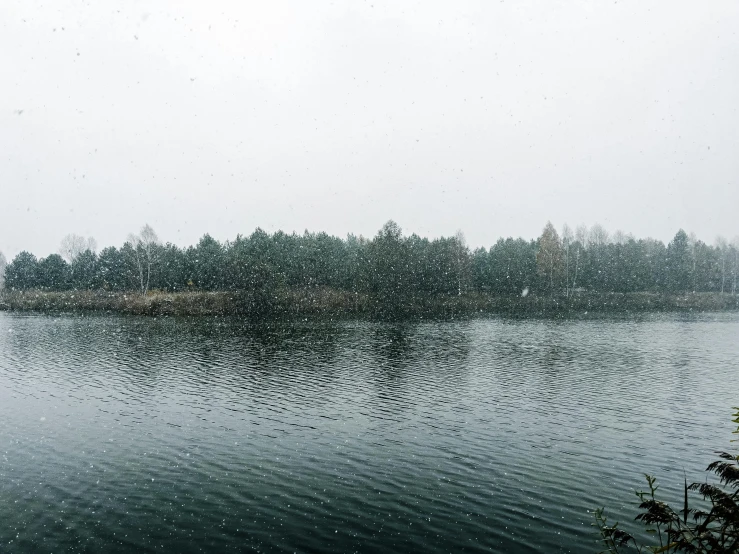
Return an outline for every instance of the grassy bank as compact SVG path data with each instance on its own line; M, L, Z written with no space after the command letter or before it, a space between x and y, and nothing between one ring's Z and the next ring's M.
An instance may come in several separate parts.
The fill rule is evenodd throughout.
M607 312L632 313L674 311L689 311L702 312L739 310L739 297L728 294L702 293L669 294L644 292L634 293L602 293L588 292L573 295L568 298L545 296L510 299L495 297L490 298L488 311L495 313L542 315L562 313Z
M347 292L328 289L315 289L309 291L289 290L278 291L267 296L235 292L215 292L197 291L176 293L150 292L146 295L133 292L124 293L100 291L82 291L54 292L34 290L26 291L6 291L0 294L0 310L8 311L61 313L66 312L104 312L137 315L167 315L190 316L215 315L239 315L260 317L268 314L275 315L298 316L302 314L328 314L335 315L365 312L367 304L366 297Z
M194 292L172 293L152 292L144 296L137 293L114 293L102 291L85 291L51 292L34 290L28 291L6 291L0 294L0 310L55 313L74 312L103 312L139 315L238 315L255 318L268 317L342 316L398 318L450 318L480 313L527 317L551 317L603 312L636 313L655 311L722 311L739 309L739 297L727 294L691 293L672 295L653 293L580 293L568 298L547 296L492 296L479 293L459 296L413 297L402 300L372 297L368 295L326 288L280 290L266 294L226 292Z

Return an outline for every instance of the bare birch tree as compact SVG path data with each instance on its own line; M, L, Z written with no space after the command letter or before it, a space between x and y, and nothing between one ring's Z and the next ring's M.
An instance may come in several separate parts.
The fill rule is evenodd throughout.
M739 236L736 236L732 241L732 247L734 251L733 277L732 294L736 296L737 292L737 275L739 271Z
M5 270L7 266L7 261L3 253L1 251L0 253L0 290L4 289Z
M691 278L692 284L692 291L695 292L696 290L696 279L697 257L697 248L698 240L696 234L693 232L691 232L688 237L688 243L690 251L692 270L692 274Z
M594 246L599 247L606 245L609 241L609 235L605 228L600 225L596 223L591 228L589 234L589 240L590 244Z
M463 291L463 277L466 271L467 252L467 248L465 236L461 230L457 230L455 237L455 244L457 267L458 295L461 296Z
M723 294L725 289L726 273L726 260L728 256L728 244L725 238L719 235L716 239L716 247L718 251L720 256L721 278L721 293Z
M584 225L580 225L576 228L575 235L576 250L575 253L575 267L572 285L573 294L575 292L579 266L579 260L582 249L587 247L588 228Z
M560 239L553 225L549 221L545 226L539 241L539 249L536 255L537 266L539 274L545 277L548 277L551 293L554 294L555 290L554 282L555 276L560 276L562 269L562 247Z
M149 289L152 267L154 263L156 247L160 242L156 233L150 225L145 224L142 228L139 234L129 234L128 241L132 247L139 275L140 289L142 295L146 295Z
M61 241L58 253L70 264L83 253L88 250L95 252L97 248L97 241L92 237L85 237L74 234L67 234Z
M569 298L569 293L570 289L569 284L570 268L569 260L570 262L570 246L572 241L573 235L571 228L565 223L562 229L562 244L564 252L565 262L565 296Z
M628 239L626 234L622 231L617 229L613 235L613 239L612 239L614 244L621 244L621 245L626 243Z

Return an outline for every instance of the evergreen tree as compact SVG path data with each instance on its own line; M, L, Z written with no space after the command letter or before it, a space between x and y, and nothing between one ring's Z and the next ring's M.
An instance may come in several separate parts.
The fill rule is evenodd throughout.
M268 233L258 227L250 236L237 236L233 242L221 243L206 233L195 246L184 249L172 244L162 246L149 226L119 249L106 247L97 257L93 251L76 252L70 265L54 253L39 262L31 253L23 252L5 267L6 287L18 290L41 288L46 290L87 289L146 292L150 287L165 291L201 290L208 291L260 291L263 300L250 299L247 304L269 304L280 289L328 287L368 298L377 314L392 317L423 308L433 297L456 296L472 291L501 295L518 295L526 288L568 295L572 291L620 292L677 292L692 291L736 293L739 270L739 244L729 245L723 238L712 247L680 230L668 245L652 239L636 239L622 232L614 235L619 240L609 241L607 232L597 224L589 231L579 226L574 234L565 225L566 245L549 222L537 241L510 238L498 240L491 248L469 251L461 234L432 240L416 235L404 236L398 224L389 220L372 240L350 235L344 240L324 233Z
M105 290L116 291L130 290L136 286L135 282L132 278L129 264L130 256L126 256L124 252L126 248L118 249L114 247L109 247L102 250L98 258L97 269L97 277L96 281L98 285Z
M11 263L6 266L5 273L5 288L13 290L25 290L35 288L38 284L37 276L38 262L35 256L29 252L23 251L16 256Z
M409 248L402 235L402 230L398 224L390 219L383 227L370 244L368 249L369 273L369 288L375 299L375 311L378 315L392 319L404 315L409 307L413 304L413 292L410 287L409 254Z
M168 243L163 246L159 246L156 256L158 263L153 282L153 287L157 289L173 292L179 292L187 289L190 276L187 267L185 252L175 245Z
M52 254L42 259L37 264L37 270L36 286L43 289L53 291L60 291L65 290L69 287L71 274L69 266L63 258L58 254Z
M193 274L191 280L196 288L209 291L222 290L226 284L225 280L226 276L223 271L225 259L224 250L223 246L215 239L208 234L201 238L196 247L188 250L187 256L193 268ZM233 279L233 275L228 277Z
M91 250L87 250L75 257L71 264L70 271L70 281L72 288L80 290L89 290L98 288L98 259L95 253Z
M681 228L667 247L667 262L666 273L668 290L675 292L682 292L691 289L691 274L692 264L689 244L687 235Z
M526 288L531 288L538 282L537 271L537 260L536 256L538 249L537 243L533 241L528 242L523 239L509 238L505 240L501 239L490 249L488 258L489 266L489 272L491 279L490 290L495 294L519 294Z

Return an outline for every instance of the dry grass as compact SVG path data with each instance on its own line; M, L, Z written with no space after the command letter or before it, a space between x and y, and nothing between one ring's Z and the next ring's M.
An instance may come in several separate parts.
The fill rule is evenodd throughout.
M5 291L0 297L0 310L51 312L82 312L89 311L144 315L223 315L262 316L266 314L290 317L313 315L341 316L346 315L377 315L383 306L392 304L392 299L372 298L368 295L327 288L280 290L270 297L269 309L258 311L251 297L245 294L230 292L195 292L167 293L154 291L145 296L135 293L114 293L103 291L71 291L67 292L29 291ZM476 313L501 314L523 316L552 316L593 312L709 311L739 310L739 297L727 294L701 293L670 295L655 293L578 293L570 298L530 295L525 298L514 296L495 296L477 293L458 296L416 298L402 306L405 316L437 317L444 318Z
M229 312L231 296L227 293L192 292L171 294L154 292L145 296L135 293L113 293L101 291L84 291L52 292L31 290L6 292L3 296L0 307L4 305L5 309L17 311L66 312L76 311L96 311L143 315L191 315L224 314Z

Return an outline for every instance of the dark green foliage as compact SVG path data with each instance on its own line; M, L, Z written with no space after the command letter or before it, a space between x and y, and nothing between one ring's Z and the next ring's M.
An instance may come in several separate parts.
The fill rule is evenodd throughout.
M4 286L11 290L25 290L34 288L38 286L37 273L38 275L38 262L36 258L33 254L23 251L16 256L11 263L6 266L5 273L5 281Z
M518 295L527 287L536 288L543 279L537 274L536 255L539 247L535 241L527 241L520 239L507 238L499 240L489 251L486 260L483 253L479 251L476 255L474 282L479 290L496 294L508 295L513 294Z
M79 290L90 290L98 288L98 259L95 253L90 250L86 250L74 259L70 268L70 284L72 288Z
M98 258L97 265L98 271L97 273L96 284L105 290L117 291L128 290L131 284L128 265L122 251L123 249L119 250L114 247L109 247L102 250Z
M300 298L327 297L310 291L329 289L354 296L356 310L384 318L431 315L445 305L451 315L462 302L449 302L450 297L467 297L478 306L482 297L499 297L527 313L560 309L594 309L608 302L631 308L634 293L671 294L682 299L672 303L688 307L699 304L685 299L688 292L734 292L739 255L735 246L711 247L679 231L667 247L661 241L624 239L610 244L604 229L595 226L589 243L585 238L560 240L550 223L544 236L538 240L500 239L490 249L468 250L461 235L431 239L416 235L404 236L398 224L389 220L372 240L350 235L344 239L321 233L288 234L280 231L270 234L258 228L251 234L222 243L206 233L196 245L184 249L172 244L161 245L157 240L126 242L121 248L107 247L97 256L89 250L78 255L69 266L55 254L40 261L25 251L6 267L6 288L19 291L40 288L51 292L69 290L102 290L112 292L244 292L244 306L274 306L272 299L279 291L301 291ZM632 297L625 305L617 296L629 293ZM644 309L656 307L648 295ZM601 299L600 304L591 304L595 295ZM522 298L525 289L532 295ZM488 300L486 306L498 301Z
M195 248L189 248L187 252L187 263L192 269L192 275L188 278L188 282L192 282L195 287L204 290L212 291L222 289L225 285L223 272L225 259L223 246L215 239L206 233L200 240L198 244Z
M369 245L366 260L367 283L369 291L374 300L373 311L379 316L390 319L408 316L407 311L413 303L414 290L412 285L411 247L408 241L403 239L401 229L394 221L389 221L384 225L375 238Z
M671 292L679 292L691 290L691 274L692 266L687 235L681 228L667 247L667 286Z
M193 287L188 284L195 272L188 266L187 252L168 242L165 246L159 247L156 258L158 262L152 280L152 288L160 290L175 292L181 292Z
M38 262L37 270L36 286L41 289L59 291L68 289L70 285L71 275L70 268L66 261L58 254L51 254Z
M717 483L702 482L689 485L684 481L683 507L678 510L656 498L657 485L654 477L646 475L649 491L638 491L641 512L636 518L659 544L644 545L631 534L619 529L617 524L609 526L601 508L595 511L595 520L607 553L616 553L626 549L634 549L640 552L739 553L739 456L719 451L719 459L708 466L706 471L712 472L718 479ZM703 502L700 508L691 508L689 497L690 491L699 493ZM734 422L739 424L739 408L735 408Z
M277 290L275 286L274 269L264 262L257 262L250 264L245 264L241 266L242 271L239 276L240 282L243 286L239 287L234 298L237 312L252 319L260 319L274 313L278 307Z

